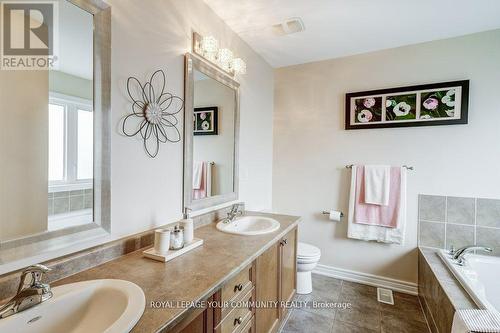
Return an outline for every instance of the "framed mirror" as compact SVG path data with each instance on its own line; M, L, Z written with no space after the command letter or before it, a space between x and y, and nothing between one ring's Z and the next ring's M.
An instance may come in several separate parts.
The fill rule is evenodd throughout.
M51 12L53 19L49 26L47 17L43 16L43 27L51 36L45 45L53 56L52 66L33 70L0 70L0 109L2 113L0 151L1 183L0 218L0 249L4 252L29 244L92 229L110 230L110 86L111 8L101 0L55 0ZM12 16L10 20L36 20L36 16ZM39 246L36 253L44 252L44 246ZM43 33L36 35L44 42Z
M185 104L184 127L184 207L195 211L238 199L238 157L239 135L239 84L228 75L213 66L198 56L191 54L185 54Z

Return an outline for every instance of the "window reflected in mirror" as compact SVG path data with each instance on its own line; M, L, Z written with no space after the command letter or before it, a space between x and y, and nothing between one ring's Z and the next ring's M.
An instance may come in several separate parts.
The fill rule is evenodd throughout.
M58 4L58 13L55 17L59 23L58 35L53 41L57 59L50 70L23 70L1 71L0 76L2 92L0 103L3 119L1 128L4 140L0 143L1 179L2 199L0 205L0 243L93 222L94 117L93 102L93 44L94 32L93 15L69 2L61 0Z
M194 70L194 100L193 123L193 180L192 199L196 200L234 192L234 165L235 125L236 91L197 70Z
M93 189L93 19L92 15L63 0L59 5L60 11L59 52L60 56L54 67L49 72L49 111L48 182L48 231L92 222Z

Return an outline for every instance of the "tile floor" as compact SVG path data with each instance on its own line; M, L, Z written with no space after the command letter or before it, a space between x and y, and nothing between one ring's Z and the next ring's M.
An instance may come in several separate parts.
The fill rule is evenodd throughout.
M394 293L394 305L389 305L377 302L376 288L369 286L313 274L313 293L309 295L297 295L296 301L307 301L307 306L291 310L288 318L281 331L283 333L301 332L328 333L370 333L374 332L387 333L428 333L429 329L417 297L400 293ZM313 301L324 302L351 303L351 308L324 309L312 308Z

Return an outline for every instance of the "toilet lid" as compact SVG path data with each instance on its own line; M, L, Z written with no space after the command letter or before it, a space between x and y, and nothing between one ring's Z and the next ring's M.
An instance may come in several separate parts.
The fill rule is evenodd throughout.
M297 256L301 258L320 257L321 253L320 249L312 245L305 243L299 242L298 245L298 250Z

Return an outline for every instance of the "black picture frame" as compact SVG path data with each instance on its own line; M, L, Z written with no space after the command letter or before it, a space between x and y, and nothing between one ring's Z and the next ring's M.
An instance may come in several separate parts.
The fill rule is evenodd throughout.
M409 127L427 126L458 125L468 124L469 85L470 80L462 80L458 81L452 81L439 83L418 85L386 89L382 89L349 93L345 95L345 130L367 129L380 128ZM419 114L421 108L422 102L421 98L423 93L429 93L428 90L449 89L454 88L460 88L460 112L459 117L445 119L447 118L421 119L417 118L409 120L389 121L383 118L387 115L387 106L385 103L387 95L396 94L400 95L406 92L410 95L415 94L418 102L417 109L414 113ZM352 103L353 99L364 97L381 97L381 106L382 113L381 120L376 122L356 123L355 116L355 110Z
M194 108L194 115L193 122L194 120L193 129L193 135L197 136L200 135L218 135L218 106L212 106L210 107L200 107ZM207 113L210 115L212 123L212 128L208 130L199 129L198 122L200 120L199 116L203 113Z

